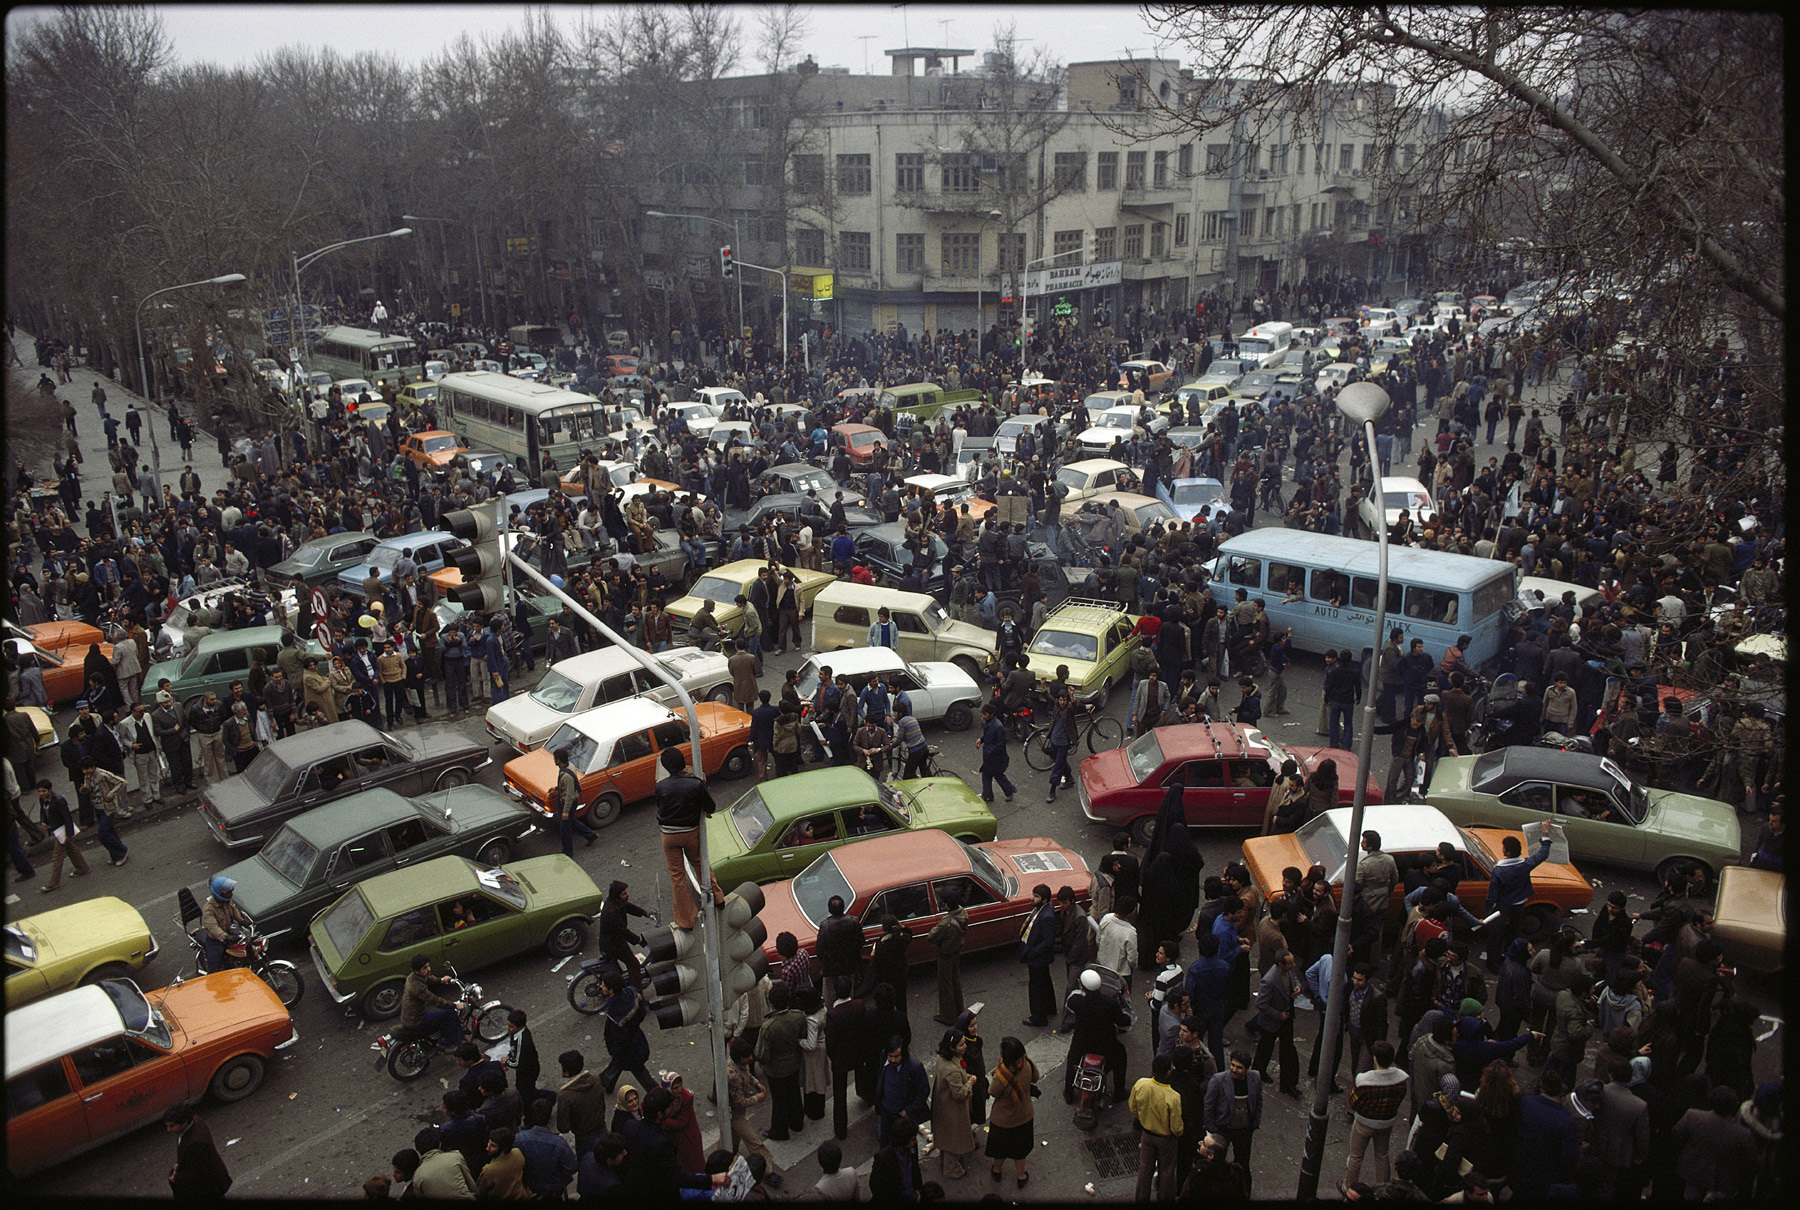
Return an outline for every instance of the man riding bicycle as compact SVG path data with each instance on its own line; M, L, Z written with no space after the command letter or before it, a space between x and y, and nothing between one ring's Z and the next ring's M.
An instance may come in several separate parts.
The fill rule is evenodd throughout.
M431 976L430 959L421 953L411 959L411 971L404 985L399 1018L401 1028L440 1033L442 1048L448 1049L460 1044L464 1037L460 1016L461 1002L449 1000L437 993L437 989L449 986L452 982L446 978Z

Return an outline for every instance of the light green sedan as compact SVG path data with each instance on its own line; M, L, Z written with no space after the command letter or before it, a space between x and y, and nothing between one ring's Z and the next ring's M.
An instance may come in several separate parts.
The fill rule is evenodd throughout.
M941 830L969 843L995 840L998 821L977 794L959 777L944 777L878 782L866 771L850 767L830 767L803 772L762 783L707 821L707 839L714 877L721 886L734 886L746 880L766 882L795 876L821 854L846 841L909 830Z
M1654 871L1660 880L1681 862L1700 862L1716 875L1725 866L1741 860L1739 824L1733 807L1715 800L1642 786L1608 758L1547 748L1515 746L1479 755L1440 759L1424 797L1458 825L1521 828L1550 817L1563 826L1572 858L1596 860L1634 869Z

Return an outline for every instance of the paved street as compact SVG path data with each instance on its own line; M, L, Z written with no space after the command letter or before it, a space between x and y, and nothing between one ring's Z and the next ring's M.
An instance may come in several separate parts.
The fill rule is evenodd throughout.
M300 949L286 955L302 962L309 988L293 1015L303 1039L272 1064L264 1088L238 1105L202 1107L234 1177L236 1195L351 1197L423 1123L435 1121L441 1084L457 1069L443 1057L428 1078L404 1087L373 1067L372 1029L334 1006ZM198 887L228 860L187 805L121 827L132 858L122 870L95 861L93 876L40 899L27 884L10 885L6 910L15 917L88 895L115 894L143 911L164 949L143 977L146 986L160 986L192 967L175 923L177 887ZM1038 1102L1039 1161L1022 1200L1068 1200L1091 1181L1102 1199L1128 1199L1132 1171L1106 1176L1057 1095L1065 1040L1018 1024L1025 1013L1024 979L1011 948L964 961L967 998L986 1004L981 1024L991 1064L1004 1034L1019 1034L1044 1072L1045 1097ZM575 962L557 968L535 952L478 975L486 991L529 1013L550 1084L558 1051L574 1046L600 1066L605 1056L596 1022L573 1013L563 995ZM163 1196L174 1147L160 1129L147 1129L43 1173L22 1186L34 1194ZM637 903L666 905L668 894L651 804L638 804L576 858L602 886L615 876L632 882ZM1002 837L1048 835L1094 859L1109 848L1107 831L1083 820L1072 794L1044 803L1045 775L1032 773L1015 750L1012 774L1021 787L1016 803L996 803ZM1270 1089L1255 1154L1256 1194L1267 1198L1290 1194L1298 1168L1309 1102L1288 1100ZM1277 741L1322 745L1314 733L1323 667L1316 657L1302 655L1288 675L1291 713L1269 730ZM702 1029L651 1033L652 1069L678 1069L697 1092L708 1086L710 1057ZM87 463L83 497L98 497L96 471L105 466L105 445L89 396L94 375L82 367L58 394L75 401ZM819 1176L813 1151L830 1134L827 1124L811 1123L794 1141L770 1145L788 1175L784 1194L797 1195ZM928 1058L938 1037L928 965L913 970L911 996L915 1054ZM975 734L928 731L945 769L978 784ZM1625 888L1637 911L1653 890L1649 877L1584 866L1600 893ZM1197 835L1210 875L1238 854L1242 832L1218 831ZM1337 1103L1324 1168L1323 1189L1341 1172L1348 1127ZM865 1170L874 1148L872 1120L865 1112L852 1127L846 1160ZM1740 988L1772 1019L1781 1013L1778 982L1740 977ZM224 479L214 446L204 435L196 441L196 463L208 492ZM953 1197L974 1199L991 1191L979 1161L966 1179L943 1182ZM168 448L166 421L147 415L146 427L161 443L163 478L172 483L182 466ZM1149 1033L1140 1025L1127 1040L1132 1078L1148 1071ZM426 726L482 736L479 710L458 718L434 717ZM1758 1079L1772 1078L1780 1068L1780 1036L1758 1051ZM773 687L805 654L769 657L763 682ZM1130 1116L1123 1106L1107 1111L1094 1138L1130 1128ZM552 839L541 835L523 845L521 857L555 851ZM715 783L715 796L728 803L750 785ZM46 756L37 771L63 787L61 766ZM121 416L129 394L110 380L104 386ZM1303 1062L1317 1025L1310 1018L1298 1030ZM1123 720L1128 697L1115 692L1108 709ZM1387 774L1386 740L1377 742L1376 773ZM941 1179L935 1157L925 1164L927 1179ZM479 779L498 786L498 762ZM20 354L30 359L30 337L19 333ZM702 1129L714 1134L719 1119L705 1115ZM30 384L40 371L32 365L22 372ZM1234 1027L1227 1047L1242 1041Z

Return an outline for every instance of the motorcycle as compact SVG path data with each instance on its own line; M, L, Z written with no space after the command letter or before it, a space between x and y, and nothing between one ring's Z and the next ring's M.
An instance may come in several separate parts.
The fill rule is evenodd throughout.
M243 929L234 932L225 949L225 969L247 967L273 990L283 1005L290 1008L302 998L305 988L303 976L293 962L268 957L267 952L271 937L257 931L253 922L246 917ZM194 955L196 974L203 975L210 973L206 954L204 929L195 927L201 921L201 908L190 889L183 887L178 889L179 923Z
M1553 731L1548 731L1533 746L1591 755L1595 751L1591 737L1581 735L1569 736Z
M1073 1092L1067 1095L1074 1105L1073 1122L1079 1130L1090 1131L1095 1128L1100 1113L1113 1103L1105 1091L1108 1074L1105 1056L1096 1052L1083 1054L1076 1066ZM1090 964L1083 972L1093 971L1101 978L1100 988L1092 994L1105 998L1130 1017L1129 1000L1123 979L1117 972L1096 964ZM1090 994L1077 987L1077 994ZM1072 996L1068 1004L1073 1005L1074 1001Z
M370 1046L378 1054L373 1065L377 1071L384 1067L397 1080L408 1082L423 1075L436 1055L444 1048L442 1031L433 1028L400 1026L391 1033L380 1034ZM512 1008L496 999L482 1000L483 990L479 984L462 980L451 965L446 976L454 986L459 1016L465 1036L473 1036L486 1043L496 1042L507 1036L507 1021Z
M1497 676L1486 693L1474 706L1469 731L1469 747L1472 752L1482 753L1507 745L1514 728L1509 712L1518 695L1517 678L1511 672Z

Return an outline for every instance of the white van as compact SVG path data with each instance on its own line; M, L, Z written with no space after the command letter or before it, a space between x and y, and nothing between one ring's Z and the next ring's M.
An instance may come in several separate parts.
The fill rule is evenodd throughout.
M1292 324L1279 321L1270 321L1253 326L1237 338L1237 354L1242 371L1247 373L1259 370L1272 370L1279 366L1292 342L1294 328Z
M952 620L943 606L931 595L839 580L826 586L813 601L811 649L821 652L868 646L869 627L878 621L878 609L886 607L897 630L898 651L908 662L952 661L979 684L995 647L995 635L981 626Z
M1293 646L1316 653L1338 649L1365 650L1372 646L1378 579L1379 543L1295 530L1262 527L1225 540L1212 567L1216 595L1229 600L1240 586L1265 604L1272 632L1293 626ZM1420 637L1435 660L1464 633L1472 636L1466 659L1476 667L1498 654L1517 595L1517 568L1501 561L1399 546L1390 548L1386 628L1402 628L1408 641Z

